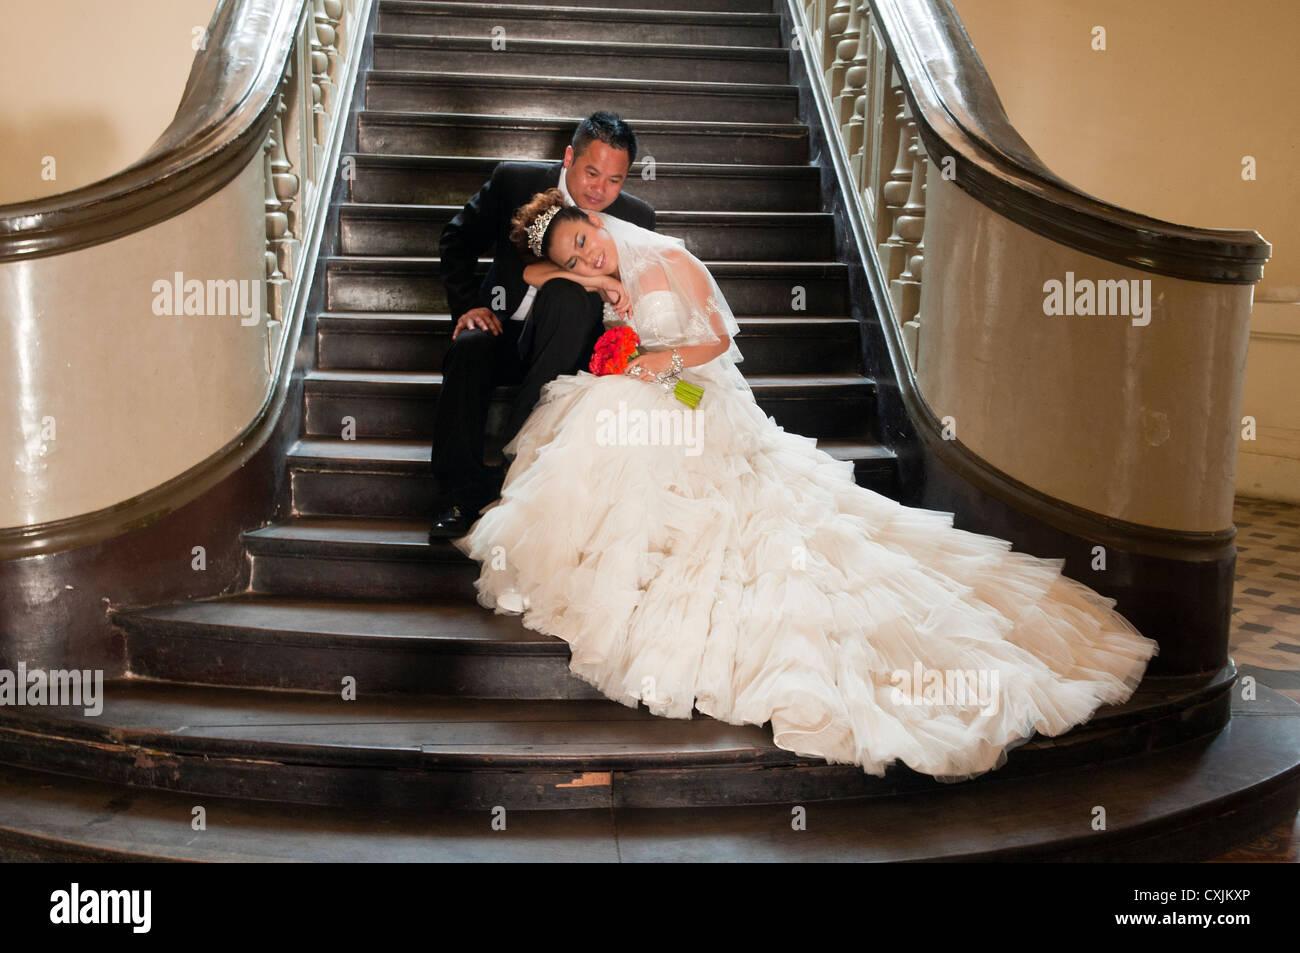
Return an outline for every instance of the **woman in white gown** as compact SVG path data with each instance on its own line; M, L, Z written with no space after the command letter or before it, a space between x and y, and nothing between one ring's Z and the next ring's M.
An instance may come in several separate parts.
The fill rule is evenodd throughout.
M572 672L614 700L666 717L689 718L694 710L731 724L771 724L776 745L801 755L854 764L877 776L894 760L943 780L965 780L1003 765L1008 751L1037 733L1053 736L1087 720L1098 707L1130 698L1157 646L1112 609L1115 602L1060 574L1063 563L1013 551L1006 541L953 528L951 514L907 507L855 484L852 464L817 450L814 439L786 432L760 409L737 366L736 323L714 279L681 242L609 216L581 213L550 189L522 208L515 220L519 245L565 269L565 277L608 292L650 350L619 376L581 372L554 379L506 451L513 456L500 497L455 544L480 564L478 602L570 644ZM680 377L706 390L694 412L669 393L676 354Z

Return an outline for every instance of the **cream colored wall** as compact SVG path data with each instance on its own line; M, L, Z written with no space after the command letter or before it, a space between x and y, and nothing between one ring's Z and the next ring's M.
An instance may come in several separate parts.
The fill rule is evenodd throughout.
M1300 337L1300 303L1261 301L1257 299L1252 312L1249 353L1242 414L1253 419L1254 433L1245 428L1239 455L1236 485L1238 494L1300 503Z
M263 158L260 151L244 171L217 193L178 216L114 241L61 255L0 263L0 408L0 447L6 448L6 479L0 483L0 528L42 523L100 509L136 496L191 468L235 438L252 421L269 388L264 286L265 220ZM240 314L155 314L155 282L173 283L176 271L186 280L230 279L247 281L256 322L246 327Z
M927 178L925 261L917 367L923 397L954 438L1011 476L1051 496L1116 519L1180 531L1218 531L1231 525L1241 374L1246 357L1250 286L1192 282L1152 275L1059 245L999 215L941 176ZM1149 281L1150 311L1142 315L1045 314L1046 281Z
M1294 177L1300 166L1300 74L1295 47L1300 36L1300 4L1292 0L1249 0L1230 4L1212 0L1097 0L1084 4L1037 0L952 0L1014 125L1050 169L1082 190L1115 204L1187 226L1256 228L1273 246L1273 257L1256 289L1242 414L1256 417L1259 439L1240 443L1237 489L1240 494L1300 500L1300 372L1300 190ZM1256 180L1242 180L1242 161L1248 155L1256 160ZM1105 27L1106 51L1092 50L1095 26Z
M0 204L13 203L79 188L106 177L136 162L162 133L175 114L195 54L196 34L208 26L217 0L118 0L110 5L86 0L0 0ZM47 157L52 157L54 179L45 178Z

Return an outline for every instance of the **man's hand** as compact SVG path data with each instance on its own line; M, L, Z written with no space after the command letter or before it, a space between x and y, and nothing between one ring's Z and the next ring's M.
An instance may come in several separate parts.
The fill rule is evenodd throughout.
M492 310L484 307L478 307L464 313L457 322L452 335L453 341L462 330L469 329L476 329L485 330L495 335L501 334L503 330L499 319Z

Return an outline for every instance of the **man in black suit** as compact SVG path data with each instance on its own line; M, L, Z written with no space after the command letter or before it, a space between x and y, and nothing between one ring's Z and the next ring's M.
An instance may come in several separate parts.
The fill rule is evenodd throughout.
M483 465L484 434L492 389L501 384L520 386L503 435L506 442L513 438L537 402L542 387L557 376L585 369L602 328L602 297L568 280L547 280L538 288L530 288L523 280L524 261L509 237L512 215L538 192L557 187L571 203L590 211L605 212L653 230L656 216L651 205L620 192L636 154L636 136L626 122L611 113L597 112L580 124L561 162L501 162L490 179L445 228L440 241L442 274L454 323L453 338L442 367L443 381L435 419L431 462L435 485L434 518L430 539L464 536L479 510L499 495L503 471ZM495 259L481 283L475 274L479 256L491 247Z

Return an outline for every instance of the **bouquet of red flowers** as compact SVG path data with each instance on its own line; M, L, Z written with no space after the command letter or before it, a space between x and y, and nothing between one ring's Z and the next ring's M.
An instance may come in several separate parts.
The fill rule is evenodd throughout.
M624 373L630 361L644 353L641 349L639 336L632 327L625 325L616 325L603 333L596 343L589 367L591 373L599 376ZM693 409L697 407L704 392L702 388L677 378L672 391L676 398Z

